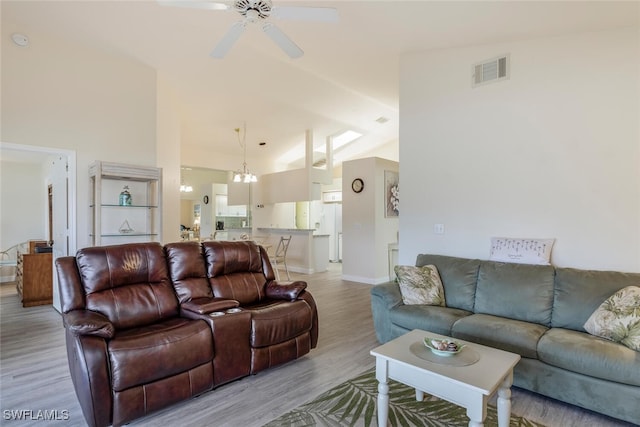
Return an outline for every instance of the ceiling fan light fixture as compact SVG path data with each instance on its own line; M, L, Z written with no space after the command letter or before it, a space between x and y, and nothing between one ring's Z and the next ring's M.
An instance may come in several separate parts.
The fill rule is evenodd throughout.
M233 25L222 38L210 54L211 57L219 59L223 58L245 30L246 26L250 24L262 24L262 31L291 58L295 59L303 56L304 52L281 30L267 20L273 17L285 20L295 20L311 22L317 22L334 23L338 22L338 11L334 8L299 6L285 6L281 7L273 6L272 0L219 0L221 2L200 0L157 0L160 5L219 10L231 9L239 14L244 18Z

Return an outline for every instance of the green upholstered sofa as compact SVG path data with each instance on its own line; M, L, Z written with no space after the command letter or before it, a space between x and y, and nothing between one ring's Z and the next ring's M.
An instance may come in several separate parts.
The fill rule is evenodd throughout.
M540 265L513 264L436 255L420 254L415 266L436 265L445 291L446 306L404 305L398 284L393 282L374 286L371 292L372 313L378 340L383 343L414 329L421 329L470 341L520 354L521 360L514 370L514 385L552 398L633 423L640 423L640 353L620 344L590 335L582 328L585 322L601 303L618 290L631 285L640 285L640 274L605 271L591 271Z

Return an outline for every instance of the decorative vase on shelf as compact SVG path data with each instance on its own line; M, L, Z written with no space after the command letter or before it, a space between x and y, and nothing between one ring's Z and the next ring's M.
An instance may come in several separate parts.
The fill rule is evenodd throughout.
M129 191L129 187L125 185L122 192L120 193L119 198L119 205L122 206L131 206L132 204L132 199L131 195Z
M133 233L135 230L130 227L128 220L125 220L121 225L119 229L119 232L122 234L126 234Z

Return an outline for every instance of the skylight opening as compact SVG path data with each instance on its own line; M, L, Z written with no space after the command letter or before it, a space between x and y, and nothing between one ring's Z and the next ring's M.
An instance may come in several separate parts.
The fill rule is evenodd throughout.
M352 130L347 130L338 134L337 134L332 137L333 143L333 148L334 150L339 148L357 139L364 135L360 133Z

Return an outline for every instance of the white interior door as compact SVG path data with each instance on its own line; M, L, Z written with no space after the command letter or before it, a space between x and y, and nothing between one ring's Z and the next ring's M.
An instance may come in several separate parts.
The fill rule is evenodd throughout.
M52 187L52 203L53 207L52 212L53 216L52 221L53 251L53 259L60 257L69 255L70 245L70 218L68 210L69 204L69 185L68 158L64 155L51 156L50 165L50 179ZM54 267L53 274L53 305L56 310L61 311L59 291L57 276Z

